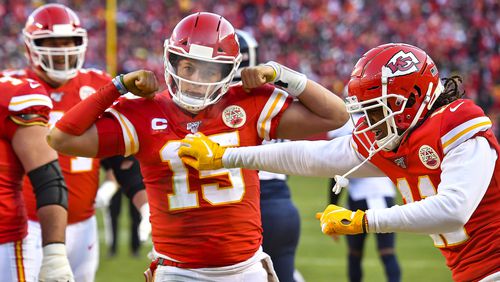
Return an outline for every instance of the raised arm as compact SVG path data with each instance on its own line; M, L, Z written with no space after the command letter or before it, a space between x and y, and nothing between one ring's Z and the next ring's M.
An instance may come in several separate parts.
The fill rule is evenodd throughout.
M277 137L289 139L300 139L315 134L339 128L345 124L349 117L346 110L344 102L336 95L312 80L308 79L304 90L283 114L277 130Z
M256 87L266 82L270 82L281 88L296 99L284 113L277 130L277 137L288 139L299 139L323 132L338 128L345 124L349 118L343 101L336 95L319 84L309 79L304 75L272 61L265 64L253 67L243 69L241 75L244 88L251 88Z
M136 95L144 97L152 97L158 88L158 83L153 72L143 70L139 70L127 74L123 76L117 77L111 82L101 88L95 93L72 108L57 122L55 127L50 132L47 138L48 144L59 152L66 154L87 157L95 157L98 152L99 142L97 130L94 124L107 108L111 106L115 100L129 91Z

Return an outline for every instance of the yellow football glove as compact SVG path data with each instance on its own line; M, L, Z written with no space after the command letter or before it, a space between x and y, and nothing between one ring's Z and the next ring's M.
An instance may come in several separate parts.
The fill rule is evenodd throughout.
M328 205L326 209L321 213L316 213L316 218L320 220L321 228L323 233L329 235L350 235L368 232L368 224L366 219L365 212L358 210L356 212L334 205Z
M188 165L198 170L215 170L223 167L222 161L222 157L225 151L225 148L210 140L208 137L201 133L194 134L188 134L185 138L181 140L181 146L178 152L179 157Z

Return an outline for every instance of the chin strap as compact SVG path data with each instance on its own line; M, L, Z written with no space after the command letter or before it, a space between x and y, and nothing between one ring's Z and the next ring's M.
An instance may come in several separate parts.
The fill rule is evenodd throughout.
M342 175L335 175L334 178L336 182L332 190L335 194L339 194L341 192L342 188L346 188L349 184L349 180L346 177L358 169L367 162L371 159L371 158L376 152L372 153L370 153L370 155L362 162L349 170L349 171Z

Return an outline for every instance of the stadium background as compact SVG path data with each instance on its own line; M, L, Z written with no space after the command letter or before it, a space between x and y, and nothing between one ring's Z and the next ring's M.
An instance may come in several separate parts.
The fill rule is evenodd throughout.
M420 47L428 52L436 62L443 77L459 74L463 76L466 95L477 102L498 125L500 117L500 4L497 0L441 0L421 1L399 0L372 1L354 0L208 0L204 1L186 0L89 0L54 1L0 0L0 61L2 69L26 67L21 31L28 15L38 6L49 2L66 4L77 12L90 35L85 66L108 70L111 74L124 73L141 68L153 69L162 81L163 75L163 42L175 24L186 15L196 11L210 11L223 15L236 27L252 33L260 44L260 62L273 59L298 70L337 93L342 93L356 59L369 49L384 42L406 42ZM291 177L294 199L302 214L302 235L296 264L308 281L346 281L345 247L343 242L335 243L321 233L313 217L315 211L322 210L326 202L326 180ZM432 242L427 236L400 234L397 241L397 252L402 261L403 281L450 281L450 276L438 251L432 247ZM106 259L105 247L101 245L101 263L96 281L141 281L141 271L148 265L145 255L149 246L143 247L144 256L138 259L129 258L127 251L127 227L122 225L120 256L111 260ZM364 264L366 281L383 281L382 268L374 251L373 240L370 239Z

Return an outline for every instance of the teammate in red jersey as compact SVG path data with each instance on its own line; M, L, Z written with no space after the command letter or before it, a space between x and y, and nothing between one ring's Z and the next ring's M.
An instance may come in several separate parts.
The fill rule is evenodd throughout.
M53 104L49 124L53 125L69 109L79 102L91 95L100 87L110 82L111 78L105 73L99 70L82 68L87 44L87 32L81 25L79 18L73 11L64 5L56 4L47 4L36 9L28 18L23 32L30 68L22 70L5 71L0 75L18 78L27 78L37 81L48 92ZM66 232L68 255L75 277L76 281L93 281L98 264L98 248L97 225L95 217L94 202L99 184L99 159L75 157L59 154L59 162L69 191L68 202L68 224ZM34 195L29 180L25 177L24 186L24 196L28 213L28 257L35 268L39 267L41 262L40 249L41 239ZM136 192L144 188L142 181L131 181L130 177L141 176L137 167L134 171L126 170L130 178L119 182L123 188L131 188ZM142 203L146 202L145 191L142 191ZM116 165L114 170L116 175L120 165ZM145 205L146 213L150 213Z
M348 86L347 110L352 114L360 113L364 116L354 129L352 136L337 138L331 141L302 141L254 147L224 149L203 136L187 136L179 152L185 161L193 166L212 169L240 167L309 176L330 176L335 173L359 177L387 175L397 186L406 204L389 208L354 212L331 204L318 216L324 234L357 234L365 232L410 232L431 234L434 244L442 251L455 281L498 281L500 277L500 195L499 191L500 175L500 147L491 130L492 123L479 107L471 101L459 98L464 94L459 89L460 78L454 77L445 79L442 86L437 68L432 60L422 49L406 44L385 44L368 51L358 62L354 68ZM337 175L337 183L346 184L347 180ZM211 149L211 156L206 155L207 148Z
M91 157L99 157L117 154L134 155L139 159L151 209L152 234L157 268L154 275L155 281L207 281L268 281L268 275L275 275L267 255L261 251L262 233L259 203L259 180L256 171L240 169L221 169L201 173L185 165L178 156L179 141L188 133L202 132L225 146L246 146L260 144L263 139L301 137L341 126L347 119L345 108L340 98L303 75L274 62L242 70L242 84L229 87L241 57L235 31L231 24L221 16L210 13L196 13L186 17L177 24L169 39L165 41L165 77L168 89L152 97L158 86L152 71L137 71L115 78L112 84L102 88L94 95L83 101L66 113L49 135L49 144L62 153ZM128 91L147 98L130 100L118 97Z
M67 218L67 189L57 159L57 154L45 141L45 137L48 132L47 124L48 116L52 103L46 92L40 84L33 80L2 77L0 83L0 159L0 281L37 281L38 273L41 265L40 281L74 281L70 266L66 255L65 244L65 230ZM36 269L27 255L27 219L24 202L22 198L22 179L26 172L33 185L36 196L36 211L40 219L42 240L40 248L43 253L43 259Z

